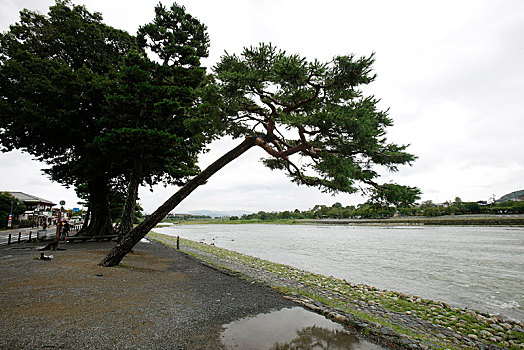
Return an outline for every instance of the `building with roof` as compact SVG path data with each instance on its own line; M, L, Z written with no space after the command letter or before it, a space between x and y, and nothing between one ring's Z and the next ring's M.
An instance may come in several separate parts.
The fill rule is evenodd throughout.
M40 226L45 220L49 224L56 220L58 209L53 210L53 207L57 204L48 200L21 192L15 192L7 191L10 195L22 202L23 202L26 207L26 211L22 214L19 215L18 219L19 221L26 220L35 220Z

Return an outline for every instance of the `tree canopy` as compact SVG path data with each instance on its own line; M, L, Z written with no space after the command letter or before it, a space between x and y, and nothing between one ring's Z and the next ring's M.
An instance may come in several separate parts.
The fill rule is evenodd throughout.
M57 1L46 16L27 10L21 12L20 21L0 36L0 122L0 142L3 151L19 148L51 166L45 170L54 180L66 185L86 185L93 216L90 234L104 235L112 232L107 199L111 187L120 182L133 182L131 194L130 213L134 212L137 186L142 183L153 184L159 182L182 184L187 177L197 173L196 156L207 139L203 132L211 130L210 124L203 121L195 112L200 87L206 80L205 68L200 66L200 59L207 56L208 40L205 26L185 12L184 8L175 4L168 9L159 4L155 10L156 16L151 23L141 27L137 37L105 25L99 13L90 13L82 6L71 5L68 1Z
M72 184L99 172L100 163L93 164L94 156L87 159L91 150L90 143L99 133L98 120L105 112L105 97L111 89L113 82L110 75L123 54L135 46L135 39L126 33L104 25L100 13L91 14L82 6L69 6L67 2L58 1L55 5L50 7L48 16L27 10L20 11L20 22L11 26L9 31L0 35L0 82L1 86L0 113L2 120L1 143L5 150L21 149L52 166L47 171L53 179L65 184Z
M125 56L117 74L118 87L107 96L110 112L103 117L102 123L107 127L107 131L99 135L95 141L104 156L116 158L111 163L119 169L116 173L124 173L126 169L140 170L141 176L145 183L150 185L160 182L182 185L185 177L196 174L195 158L205 140L204 131L209 131L210 122L201 118L194 108L199 95L199 90L206 78L206 69L200 65L200 58L207 57L208 39L205 26L186 13L183 7L175 5L168 9L159 4L155 9L156 16L152 22L139 28L137 38L140 51L133 51ZM151 52L159 57L161 62L151 57Z
M363 184L379 190L377 194L389 201L396 201L399 195L417 192L415 188L402 188L390 185L382 186L373 181L379 176L375 168L381 166L391 171L398 171L398 165L411 163L416 157L404 151L408 146L387 142L386 128L393 124L387 112L377 109L378 100L373 96L364 96L361 87L370 83L376 78L372 72L373 56L356 58L352 55L335 57L331 62L308 61L299 55L286 53L270 45L262 44L257 47L246 48L240 56L226 54L215 68L223 101L222 108L231 132L236 136L256 136L256 144L265 150L270 157L263 162L270 168L284 170L295 183L317 187L323 191L334 193L341 191L349 193L357 192Z
M113 74L125 54L136 48L136 41L133 36L105 25L100 14L88 12L83 6L72 6L66 1L58 1L50 8L47 16L27 10L20 11L20 22L10 26L10 30L0 36L0 84L1 88L0 113L2 127L0 131L0 142L4 150L20 149L51 166L44 171L54 180L66 185L87 184L89 192L96 232L107 234L111 229L107 199L108 186L111 178L110 169L93 142L104 127L99 121L106 112L106 97L115 86Z
M223 167L253 147L259 146L270 156L263 161L268 167L286 171L292 181L332 193L343 192L352 193L366 187L378 200L402 205L406 205L418 198L419 189L393 184L381 185L375 181L379 176L377 168L382 167L390 171L397 171L399 165L409 164L416 158L405 151L407 146L388 142L385 129L393 124L386 111L377 109L378 100L372 96L364 96L361 88L376 79L372 72L373 56L356 58L352 55L336 57L329 62L309 61L302 57L279 50L269 44L261 44L257 47L246 48L240 56L226 54L214 69L216 82L215 90L216 113L221 116L227 132L237 138L243 138L242 142L192 179L122 240L100 263L105 266L115 266L131 250L133 246L185 198Z
M200 104L196 102L206 81L206 69L200 65L200 59L208 55L208 39L205 26L184 11L183 7L172 5L169 9L159 4L155 9L155 19L138 30L137 40L140 51L133 51L125 57L117 75L119 85L108 98L110 112L104 120L104 125L109 125L108 130L94 140L104 156L113 160L112 164L128 185L128 191L126 207L120 228L122 234L128 231L132 228L134 210L139 184L152 185L159 182L169 184L182 185L188 177L197 174L196 157L208 138L213 136L213 125L210 118L203 118L197 110ZM153 60L151 53L159 57Z

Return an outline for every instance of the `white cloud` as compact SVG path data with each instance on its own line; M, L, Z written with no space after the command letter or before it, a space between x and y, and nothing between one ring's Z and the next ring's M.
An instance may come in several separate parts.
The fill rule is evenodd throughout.
M48 167L45 164L35 161L27 154L16 151L12 151L7 153L0 153L0 157L1 171L0 175L1 179L0 191L5 191L22 192L49 200L57 204L64 199L68 208L81 207L78 203L80 201L77 197L75 191L50 181L48 177L40 170Z
M368 55L376 51L375 71L379 78L367 89L381 99L381 108L389 108L395 124L388 135L392 141L411 144L409 151L420 157L412 167L402 167L398 173L386 175L383 180L418 186L424 191L424 199L443 201L459 196L465 200L487 199L494 193L498 196L524 187L524 144L523 131L524 59L524 2L516 0L501 1L365 1L302 1L187 0L179 2L208 26L211 40L210 58L205 61L211 67L225 51L238 54L244 46L255 45L262 41L272 42L282 49L314 59L327 60L338 54ZM261 150L253 150L229 165L183 202L177 210L210 209L280 210L297 208L305 209L319 203L330 204L339 201L345 204L353 204L363 200L357 195L328 196L314 189L292 185L282 173L268 171L258 161ZM0 155L1 179L16 188L46 198L47 194L63 196L74 192L52 184L37 170L43 166L28 159ZM107 23L132 32L152 18L155 1L85 0L88 8L102 12ZM17 19L17 11L24 6L43 10L53 1L43 0L4 0L0 5L0 28L6 31L7 25ZM155 185L153 194L146 189L140 191L141 200L147 211L152 211L176 190ZM202 166L207 165L239 140L213 143L211 152L201 158ZM30 177L17 176L15 169L19 169Z

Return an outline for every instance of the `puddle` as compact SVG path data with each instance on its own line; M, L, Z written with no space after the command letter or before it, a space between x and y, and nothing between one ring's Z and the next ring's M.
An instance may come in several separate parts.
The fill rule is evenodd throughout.
M385 349L375 344L361 339L354 334L345 329L340 325L318 314L309 311L301 307L283 309L269 313L246 318L224 325L225 329L221 334L222 341L227 349L266 349L270 350L285 349L341 349L372 350Z

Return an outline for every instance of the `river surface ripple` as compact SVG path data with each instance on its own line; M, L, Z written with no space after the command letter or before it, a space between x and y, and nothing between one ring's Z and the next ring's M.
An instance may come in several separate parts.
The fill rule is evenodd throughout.
M352 283L363 283L382 289L393 290L445 302L457 306L503 315L520 321L524 321L524 228L502 227L427 227L339 226L251 224L219 225L208 224L204 225L186 225L157 228L157 232L203 242L271 261L293 266L304 270L344 279Z

